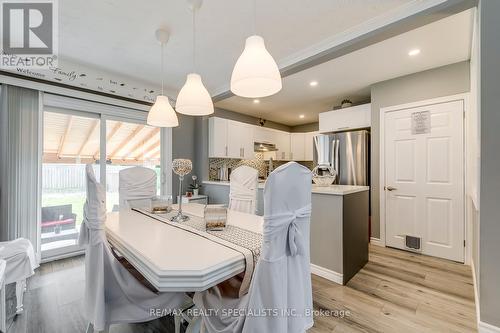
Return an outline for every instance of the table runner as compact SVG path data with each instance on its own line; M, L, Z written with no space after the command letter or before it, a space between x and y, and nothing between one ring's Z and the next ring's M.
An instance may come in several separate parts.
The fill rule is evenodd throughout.
M237 227L233 225L227 225L222 231L207 231L205 220L199 216L183 212L183 214L188 215L190 219L183 222L171 222L170 218L176 215L177 211L173 210L169 213L161 214L154 214L143 209L133 208L133 210L150 217L159 221L195 234L208 239L239 252L244 256L246 266L242 283L239 292L240 297L246 294L248 291L255 267L260 256L262 241L262 234L256 233L252 231Z

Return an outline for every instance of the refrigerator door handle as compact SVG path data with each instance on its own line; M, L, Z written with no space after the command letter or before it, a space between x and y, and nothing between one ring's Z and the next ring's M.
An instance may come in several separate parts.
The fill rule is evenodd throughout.
M335 167L334 167L337 174L338 175L340 174L339 165L339 152L340 140L338 139L336 140L335 151Z
M334 168L335 166L335 151L336 141L334 137L333 137L331 141L331 146L330 163L330 167Z

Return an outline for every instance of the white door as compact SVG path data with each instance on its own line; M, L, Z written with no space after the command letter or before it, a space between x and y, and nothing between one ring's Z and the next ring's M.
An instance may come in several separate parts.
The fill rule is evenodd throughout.
M386 245L406 250L405 235L421 238L421 252L424 254L464 262L464 152L463 125L464 105L462 100L395 111L385 113L385 184L386 226Z

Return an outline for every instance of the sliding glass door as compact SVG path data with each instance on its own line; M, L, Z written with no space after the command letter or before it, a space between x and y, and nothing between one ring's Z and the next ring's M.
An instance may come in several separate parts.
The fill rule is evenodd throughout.
M151 127L139 122L132 122L129 120L114 118L115 119L105 121L106 125L106 187L107 211L118 211L119 197L118 191L119 183L119 171L134 166L141 166L150 168L156 171L157 175L157 194L160 194L161 180L161 141L160 128Z
M85 164L93 163L97 178L100 174L99 160L100 144L100 130L101 122L98 114L77 113L69 112L44 112L43 156L42 167L41 234L41 245L42 257L55 257L79 250L78 243L79 230L83 219L83 206L86 198L85 175Z
M171 131L145 125L146 112L136 110L113 107L102 104L54 96L44 99L43 131L42 187L41 196L41 247L43 260L50 260L82 251L78 244L80 226L83 220L83 206L86 200L85 175L85 164L92 164L97 178L106 188L107 212L118 210L119 196L118 191L120 170L135 166L143 166L155 170L157 177L157 194L170 194L171 180L163 175L164 170L170 170L170 160L166 157L171 155L170 141Z

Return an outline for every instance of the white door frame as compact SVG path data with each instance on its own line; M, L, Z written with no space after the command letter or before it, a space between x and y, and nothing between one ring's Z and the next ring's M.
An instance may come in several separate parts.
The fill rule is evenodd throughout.
M386 246L386 207L385 192L384 188L385 184L385 118L387 113L395 111L413 108L456 101L463 101L464 107L464 151L464 161L465 165L464 172L464 203L466 202L465 198L468 191L467 177L469 170L467 163L467 149L469 137L467 132L467 128L469 104L469 93L458 94L403 104L380 108L379 118L380 130L379 137L380 160L379 179L380 231L380 241L377 241L378 245ZM472 239L472 230L468 220L467 204L464 204L464 234L466 243L465 250L465 264L470 264Z

